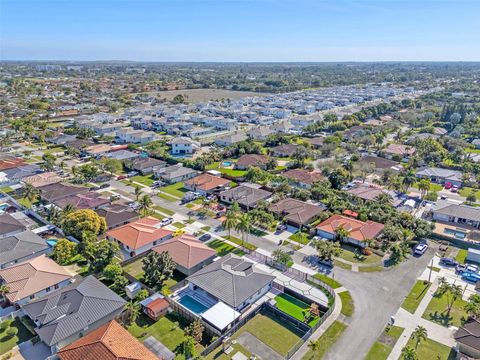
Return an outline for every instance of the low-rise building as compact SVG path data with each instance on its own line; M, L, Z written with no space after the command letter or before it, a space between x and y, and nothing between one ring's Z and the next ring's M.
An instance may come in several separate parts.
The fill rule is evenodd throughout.
M262 200L266 200L272 196L271 192L255 187L242 184L242 185L223 191L219 193L219 197L221 201L230 204L237 202L241 207L249 209L255 208L258 202Z
M108 230L115 228L122 225L125 225L140 218L140 214L131 208L125 205L121 204L112 204L112 205L95 210L98 215L106 219L107 227Z
M450 182L453 186L454 185L461 187L463 183L463 175L460 171L441 168L428 167L421 169L416 172L416 176L419 178L426 178L431 180L432 182L442 184L442 185Z
M314 183L325 179L321 172L317 171L310 171L303 169L290 169L280 174L289 179L292 184L297 187L308 189L310 189Z
M51 251L51 247L46 242L46 241L36 234L29 230L19 232L14 232L11 234L6 236L0 237L0 269L6 268L14 265L20 262L28 260L43 254L47 254Z
M205 195L214 193L223 190L230 185L231 181L223 178L206 173L200 175L185 181L184 186L187 189L191 191L200 193L201 195Z
M164 181L168 183L175 183L187 180L197 176L199 172L190 168L185 167L181 164L177 164L171 166L159 169L155 171L155 177Z
M270 206L270 210L274 213L279 217L285 219L286 223L295 227L300 228L308 225L316 219L325 209L325 207L320 206L307 203L296 199L290 198L286 198Z
M439 200L436 205L432 210L433 220L471 226L475 228L480 229L480 208L475 207L462 204L454 204L447 202Z
M167 164L165 161L149 157L144 158L137 158L133 160L125 162L126 167L131 170L137 171L144 175L147 174L151 174L167 166Z
M246 170L250 168L251 167L258 167L264 170L268 167L267 166L269 159L267 156L258 154L246 154L241 156L235 164L235 169L242 170Z
M173 155L192 154L201 147L200 146L197 142L196 142L191 139L192 138L182 137L177 137L173 139L169 142L169 143L171 147L171 152Z
M457 342L457 347L460 353L465 355L472 359L480 359L480 319L470 318L455 332L454 337Z

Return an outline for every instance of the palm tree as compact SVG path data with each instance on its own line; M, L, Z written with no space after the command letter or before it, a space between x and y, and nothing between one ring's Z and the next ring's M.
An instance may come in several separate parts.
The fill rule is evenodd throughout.
M428 335L427 331L425 327L418 325L420 326L417 326L412 334L412 336L415 341L415 349L417 349L420 342L422 341L426 341L428 336Z
M476 318L480 316L480 303L472 301L470 301L465 305L464 309L470 317Z
M350 231L346 229L342 226L340 226L335 229L335 239L340 241L341 242L348 238L350 235Z
M138 200L142 193L142 190L140 186L136 185L134 189L135 201L139 202L138 201Z
M137 302L130 301L125 305L125 309L127 318L127 324L131 324L136 321L136 320L140 314L140 304L136 303Z
M228 211L226 215L226 218L223 223L223 227L228 230L229 234L229 238L231 235L231 229L235 229L237 227L238 219L238 214L230 211Z
M241 231L242 235L242 242L245 241L245 235L246 233L247 244L248 242L248 233L250 226L250 218L248 215L248 213L244 213L238 217L238 222L235 229Z
M471 205L476 202L477 199L476 194L474 190L471 190L467 196L466 199L467 202Z
M153 203L150 197L146 194L139 199L139 209L144 216L145 216L150 213Z
M63 208L62 212L62 216L66 216L76 210L75 206L72 204L68 204Z
M39 194L39 190L35 188L32 184L28 183L26 183L24 188L23 193L24 198L28 199L30 202L34 202L38 198Z
M462 296L463 290L461 286L452 284L450 287L451 301L448 305L448 313L450 313L452 307L456 300Z
M430 189L431 181L428 179L423 179L418 182L418 188L421 192L421 197L423 200L425 196Z
M417 360L418 358L418 356L415 350L415 349L412 348L408 346L405 346L402 350L401 354L403 359L406 360Z
M405 194L408 190L408 188L409 188L415 183L416 179L416 177L414 171L410 169L410 170L407 171L403 177L402 182L403 187Z
M388 205L392 203L392 199L390 195L386 193L383 192L377 196L375 200L380 204L384 205Z
M8 293L10 292L10 288L7 285L3 284L1 285L0 286L0 296L3 297Z

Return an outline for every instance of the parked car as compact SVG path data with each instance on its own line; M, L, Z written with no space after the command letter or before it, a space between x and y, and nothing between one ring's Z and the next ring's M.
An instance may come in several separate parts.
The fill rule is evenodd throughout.
M107 183L103 183L105 184L101 184L99 187L100 189L104 189L109 187L111 186Z
M115 201L120 199L120 195L116 194L115 195L111 195L110 197L110 201Z
M204 234L201 236L199 238L200 241L206 241L210 240L212 236L210 234L206 233L207 234Z
M458 264L459 263L455 260L451 258L441 258L440 260L440 264L445 266L449 266L456 267Z
M453 184L451 182L447 182L444 187L446 190L447 188L447 190L452 188L453 186Z
M285 224L279 224L277 227L277 231L281 231L279 232L287 230L287 225Z
M467 264L466 267L466 271L469 272L478 273L479 271L479 269L477 265L469 264Z
M173 223L173 218L169 217L170 218L165 218L161 220L161 226L166 226Z
M451 192L456 193L458 192L458 187L457 186L453 186L450 190Z
M468 272L464 272L462 275L462 279L476 283L476 282L480 281L480 275L476 273Z
M122 180L127 178L127 176L125 175L121 175L116 178L118 180Z
M428 245L425 243L421 243L416 246L414 250L414 254L419 255L423 255L426 251L428 249Z
M127 177L131 177L135 176L139 174L137 171L132 171L127 173Z

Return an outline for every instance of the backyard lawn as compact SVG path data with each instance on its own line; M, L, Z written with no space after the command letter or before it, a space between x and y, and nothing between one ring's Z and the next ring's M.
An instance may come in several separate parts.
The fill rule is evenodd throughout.
M387 326L387 327L374 344L370 350L364 360L383 360L387 359L392 350L402 333L404 328L396 326Z
M127 179L132 181L137 182L146 186L150 186L149 187L153 184L155 180L153 177L153 175L137 175Z
M159 188L159 190L172 196L178 198L183 198L184 194L188 191L184 187L184 182L179 182L174 184L162 187Z
M211 248L217 251L218 255L221 256L227 255L228 253L232 252L237 255L240 256L246 255L245 254L242 250L235 247L220 240L216 239L208 243L207 245Z
M134 323L128 327L128 331L134 336L142 341L149 336L153 336L158 340L164 344L167 348L176 353L181 353L182 350L180 346L184 340L185 334L183 329L188 323L185 319L181 318L177 313L170 313L155 322L143 314L139 316L135 323Z
M457 262L464 264L466 260L466 258L468 254L468 250L466 249L459 249L459 250L455 258Z
M343 250L340 255L340 258L355 263L366 264L370 264L379 262L383 259L378 255L374 253L367 256L362 254L360 250L354 247L348 245L342 244L342 248Z
M276 307L280 310L302 322L304 321L305 315L308 311L310 309L310 305L290 295L284 293L275 297ZM320 317L315 317L309 321L308 325L312 327L319 321Z
M352 315L354 311L354 305L353 300L349 292L345 291L338 294L341 300L342 304L341 313L346 316L352 316Z
M342 286L340 283L328 276L323 274L318 273L313 276L314 277L320 280L334 289L338 288Z
M413 314L426 294L428 290L432 283L426 283L422 280L418 280L413 287L410 292L405 299L401 306L403 308L409 312Z
M123 269L124 271L137 279L138 281L142 281L144 273L142 268L143 266L143 257L138 259L133 262L126 265ZM175 270L173 274L172 278L165 281L162 291L167 291L171 287L179 282L185 278L185 276Z
M7 335L6 331L0 333L0 355L6 353L12 349L12 348L21 343L27 341L35 336L23 325L19 319L15 319L10 326L10 328L16 328L18 331L17 335L10 337Z
M468 302L460 298L454 302L450 312L448 312L447 297L448 299L447 293L440 296L439 295L435 295L430 302L427 307L422 317L433 322L435 322L443 326L447 327L451 325L459 327L463 324L463 319L467 317L467 315L464 309L465 306Z
M427 338L427 341L421 341L418 345L416 352L419 360L427 360L434 359L447 360L451 360L455 359L455 351L451 348L435 341ZM406 346L408 346L415 348L416 341L411 337Z
M337 320L322 334L322 336L316 341L318 345L317 349L313 352L310 348L302 360L317 360L322 358L333 345L348 326Z

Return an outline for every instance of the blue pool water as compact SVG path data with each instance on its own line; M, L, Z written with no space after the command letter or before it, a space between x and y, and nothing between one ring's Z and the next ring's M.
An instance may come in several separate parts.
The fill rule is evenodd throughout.
M464 239L466 236L467 235L466 232L459 230L455 230L447 228L443 231L447 234L452 235L457 238L460 239Z
M196 300L191 297L187 295L185 295L181 298L180 298L178 302L193 312L197 314L201 314L207 310L209 308L205 306Z
M232 165L232 162L228 161L224 161L223 164L224 167L228 167Z
M57 244L58 240L56 239L50 239L46 240L46 242L49 246L53 247Z

